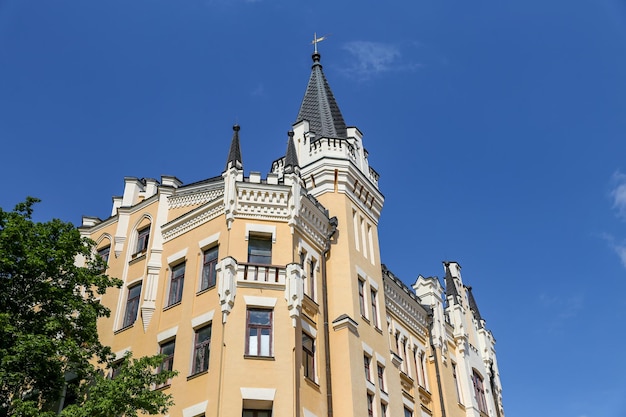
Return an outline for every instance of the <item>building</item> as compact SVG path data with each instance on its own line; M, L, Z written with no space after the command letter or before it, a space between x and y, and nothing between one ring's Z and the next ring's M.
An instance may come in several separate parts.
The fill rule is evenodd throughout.
M129 350L136 356L164 353L164 367L180 373L161 389L173 394L176 403L169 416L270 417L374 416L378 417L471 416L503 417L500 383L493 338L481 318L470 288L463 285L458 263L444 262L445 288L435 277L419 277L411 290L381 263L377 227L384 201L378 186L378 173L369 165L360 130L346 125L322 69L316 49L306 91L284 155L272 163L271 172L264 177L258 172L244 173L239 126L234 126L225 169L219 176L188 184L168 175L155 179L126 178L122 197L114 197L111 215L107 220L85 217L80 231L97 242L98 253L108 260L108 274L123 279L123 288L108 291L101 300L113 313L99 322L100 339L121 357Z

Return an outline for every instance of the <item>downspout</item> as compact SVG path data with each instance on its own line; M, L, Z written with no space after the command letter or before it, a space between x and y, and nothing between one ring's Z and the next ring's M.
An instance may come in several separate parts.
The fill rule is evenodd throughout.
M336 217L332 217L329 221L330 225L330 229L326 239L321 265L322 281L323 312L324 316L324 347L326 370L325 368L326 384L328 417L333 417L332 394L331 369L330 362L329 326L327 275L326 262L326 257L329 253L331 248L331 241L337 230L338 221Z
M434 345L432 336L433 332L433 327L434 323L433 316L434 314L431 306L428 313L429 339L430 345L434 359L437 383L440 402L441 412L441 417L446 417L445 407L445 403L443 397L441 379L437 357L437 351Z

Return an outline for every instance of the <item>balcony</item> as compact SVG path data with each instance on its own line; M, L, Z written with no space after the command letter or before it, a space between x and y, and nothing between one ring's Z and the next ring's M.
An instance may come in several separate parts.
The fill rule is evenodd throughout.
M237 267L237 286L264 288L284 289L286 274L286 267L284 266L249 263L239 263Z

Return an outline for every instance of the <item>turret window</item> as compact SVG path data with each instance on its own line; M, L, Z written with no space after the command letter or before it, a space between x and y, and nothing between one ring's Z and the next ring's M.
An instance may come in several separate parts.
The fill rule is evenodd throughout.
M247 314L247 330L246 351L248 356L254 356L271 357L272 353L272 310L264 309L248 309Z
M150 226L148 226L138 231L137 245L136 246L135 254L138 254L143 253L147 251L150 232Z
M484 386L483 382L483 378L474 370L472 376L472 380L474 388L475 396L479 410L484 413L487 413L487 406L486 402Z
M272 243L271 236L259 235L252 235L249 237L248 250L248 263L268 265L271 264L272 247Z

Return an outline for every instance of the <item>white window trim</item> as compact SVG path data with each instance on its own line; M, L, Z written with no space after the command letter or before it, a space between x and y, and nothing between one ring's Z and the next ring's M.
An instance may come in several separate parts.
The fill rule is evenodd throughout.
M312 338L316 339L317 337L317 330L312 326L306 322L304 321L301 322L302 328L302 329L305 333L309 334Z
M195 330L196 330L204 326L213 321L214 314L215 310L211 310L211 311L195 317L191 319L191 327Z
M188 248L186 248L182 250L171 255L167 257L167 264L171 266L176 263L182 259L184 260L185 259L187 254Z
M249 400L274 401L276 390L275 388L260 388L240 387L241 397L245 400Z
M245 240L248 241L251 231L253 234L256 233L263 234L267 234L272 236L272 243L276 243L276 226L247 223L246 224Z
M248 296L247 296L244 297L245 304L249 307L256 307L273 308L276 306L277 298L273 297Z
M214 245L215 244L219 241L220 233L221 232L218 232L214 234L209 236L208 237L203 239L198 242L198 245L201 250L205 250L204 249Z
M165 341L169 339L175 338L178 330L178 326L173 326L175 327L170 328L159 333L158 332L157 338L157 342L160 344Z
M368 345L364 342L362 340L362 347L364 352L371 358L372 358L376 355L374 355L374 350Z
M183 417L196 417L205 414L208 404L208 400L197 404L193 405L182 410Z

